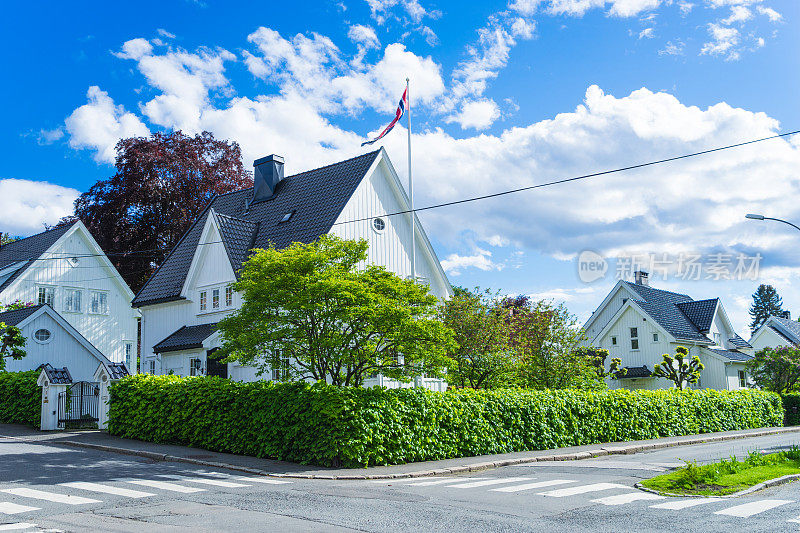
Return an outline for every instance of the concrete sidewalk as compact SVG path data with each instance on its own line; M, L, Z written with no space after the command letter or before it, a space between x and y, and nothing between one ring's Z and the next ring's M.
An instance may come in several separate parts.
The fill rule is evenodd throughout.
M43 444L49 443L73 447L93 449L148 458L153 460L182 462L210 467L230 469L261 475L313 479L382 479L418 477L475 471L532 462L576 460L609 455L628 454L671 447L784 433L792 433L800 437L800 427L764 428L645 440L568 447L551 450L531 451L431 461L398 465L350 469L326 468L240 455L222 453L176 445L158 444L116 437L100 431L42 432L25 426L0 424L0 439L7 438Z

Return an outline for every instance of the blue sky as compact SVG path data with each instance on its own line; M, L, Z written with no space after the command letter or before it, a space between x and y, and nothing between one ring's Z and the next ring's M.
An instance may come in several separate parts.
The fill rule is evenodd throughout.
M800 2L787 0L520 0L473 3L417 0L355 0L265 4L208 1L138 2L134 10L120 3L86 2L80 8L53 1L46 8L30 3L8 7L1 31L9 76L0 89L4 102L0 168L0 229L27 235L66 214L76 194L112 173L113 145L119 137L161 130L208 131L241 143L247 161L272 152L285 154L290 173L361 153L360 140L382 127L392 115L406 75L411 76L417 204L426 205L664 157L800 128L800 107L797 103ZM453 282L560 299L584 320L614 282L614 264L605 278L589 285L578 280L575 256L588 248L610 259L629 252L678 255L685 252L763 255L758 281L658 280L654 284L700 297L722 296L737 326L743 331L749 297L760 280L774 283L800 314L796 236L775 225L743 222L744 212L761 210L775 216L800 219L799 141L780 141L694 161L422 214L422 219ZM405 129L397 128L384 143L401 175L405 175Z

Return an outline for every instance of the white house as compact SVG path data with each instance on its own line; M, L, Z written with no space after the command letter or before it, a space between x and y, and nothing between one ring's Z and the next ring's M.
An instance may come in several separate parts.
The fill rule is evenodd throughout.
M130 307L133 293L82 222L76 222L0 246L0 302L7 304L19 300L39 305L46 304L58 313L101 353L113 362L124 362L130 370L136 363L137 322L138 312ZM65 366L59 361L51 361L54 367Z
M800 346L800 322L794 321L788 318L782 318L771 315L753 334L749 342L756 351L769 347L776 348L780 346Z
M608 349L610 358L619 357L627 371L625 377L608 380L611 388L646 389L668 388L673 385L667 379L651 377L651 372L662 360L663 353L675 354L677 346L686 346L691 356L698 355L705 366L696 388L709 388L721 390L733 390L746 387L748 382L745 363L752 358L752 347L735 332L719 298L695 301L687 295L657 289L649 286L647 272L636 272L635 282L619 281L584 326L587 338L584 344Z
M280 249L294 242L312 242L326 233L350 239L364 238L369 242L368 262L381 265L404 277L412 277L411 220L409 215L385 216L409 209L409 201L385 150L381 149L354 158L284 178L282 157L270 156L255 161L255 187L217 196L210 203L132 302L142 315L142 370L151 373L172 373L183 376L204 374L222 376L237 380L269 379L278 375L257 377L256 369L232 363L222 364L207 356L220 346L219 336L215 331L215 323L241 306L240 296L229 287L251 249L268 247L271 243ZM416 275L419 281L428 284L433 294L441 298L450 298L452 289L425 232L417 220L415 238Z
M94 374L100 364L107 366L112 365L111 361L86 339L66 320L48 305L44 304L0 313L0 321L9 326L15 326L19 328L26 339L26 356L19 360L6 358L6 370L11 372L33 370L49 363L52 367L67 368L74 381L94 381Z

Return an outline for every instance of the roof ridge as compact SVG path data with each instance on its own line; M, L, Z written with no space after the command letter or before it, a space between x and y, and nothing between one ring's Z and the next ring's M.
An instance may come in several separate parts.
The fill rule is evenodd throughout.
M692 301L696 301L692 297L687 294L674 292L675 291L670 291L663 289L653 287L649 285L640 285L630 281L624 280L624 283L636 287L644 287L647 289L664 293L671 294L688 298Z
M32 238L41 236L51 232L68 229L81 220L77 219L63 226L54 227L36 234L21 238L0 246L0 249L5 249L10 246L14 246L22 242Z

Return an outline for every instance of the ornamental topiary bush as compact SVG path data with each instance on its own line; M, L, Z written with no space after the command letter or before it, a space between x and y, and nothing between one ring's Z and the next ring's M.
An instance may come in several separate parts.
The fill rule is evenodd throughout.
M34 370L23 372L0 372L0 423L14 423L40 427L42 389L37 385L38 371Z
M633 440L782 425L784 413L779 395L755 390L725 391L703 390L612 391L456 390L440 393L420 389L342 388L325 384L256 382L243 383L217 378L137 375L129 377L112 386L109 429L112 434L154 442L181 444L217 451L251 455L317 465L350 467L382 465L617 441Z

